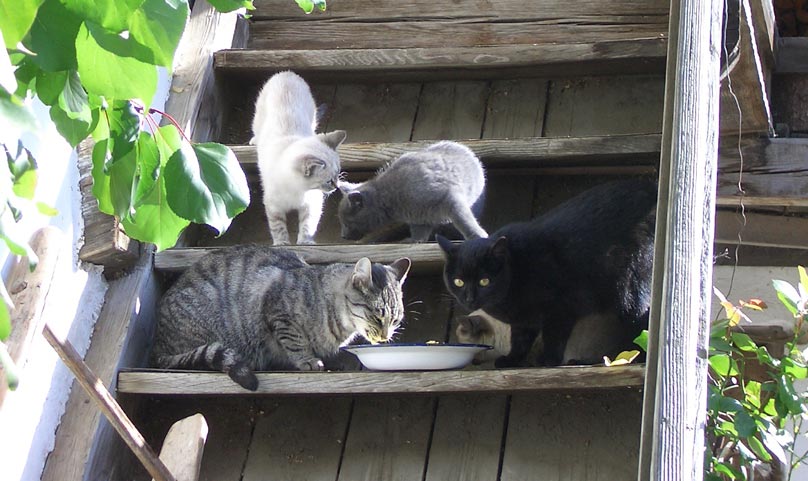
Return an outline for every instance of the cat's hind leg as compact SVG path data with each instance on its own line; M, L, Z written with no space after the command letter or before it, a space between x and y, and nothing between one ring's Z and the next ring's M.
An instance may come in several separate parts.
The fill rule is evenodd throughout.
M324 371L325 367L322 359L315 355L311 348L311 344L299 326L286 317L276 317L269 321L270 330L291 364L297 369L303 371Z
M168 369L190 369L213 370L227 373L236 383L249 390L254 391L258 388L258 381L253 371L250 367L235 350L226 347L217 341L180 354L158 356L155 363L160 367Z
M466 239L470 239L484 237L488 237L487 233L479 224L470 207L462 199L454 199L449 213L449 217L453 224L461 233Z
M304 195L303 203L298 211L299 226L298 231L297 244L314 244L314 238L323 210L324 195L322 191L318 190L309 190Z
M418 224L410 225L410 237L405 241L409 242L420 243L427 241L429 237L434 229L434 226L430 225Z

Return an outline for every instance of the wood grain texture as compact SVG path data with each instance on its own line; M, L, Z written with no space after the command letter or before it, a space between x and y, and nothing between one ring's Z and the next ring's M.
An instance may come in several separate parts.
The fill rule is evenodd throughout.
M208 425L203 415L198 413L178 421L171 426L164 441L159 457L178 481L198 481L203 452L208 432Z
M243 389L223 373L149 370L125 370L118 375L118 392L135 394L240 395L385 394L409 393L418 394L437 394L457 392L507 392L553 390L584 390L608 388L637 387L642 385L644 365L630 365L614 367L596 366L498 370L415 372L334 372L314 373L292 372L258 372L259 387L256 393Z
M390 84L383 83L379 84L341 84L337 86L333 103L330 108L333 112L328 121L328 130L342 129L348 132L348 142L401 142L410 140L413 122L416 114L421 87L421 83ZM342 153L343 147L338 150Z
M626 21L637 21L646 16L667 16L670 3L665 0L617 0L601 1L587 0L573 3L562 0L499 0L495 2L484 0L464 0L460 9L451 4L446 4L429 0L414 0L403 3L392 0L384 0L374 3L374 8L368 8L367 3L362 0L343 0L329 5L327 11L305 16L296 5L282 0L256 0L253 18L258 21L268 18L286 18L298 20L302 22L315 22L322 19L341 20L353 18L406 21L435 18L445 19L449 18L475 20L518 19L596 18L601 15L623 16Z
M400 397L369 397L356 400L352 417L353 423L347 438L338 480L347 481L404 481L422 478L427 458L428 444L432 423L432 413L435 400L427 397Z
M475 394L464 396L444 396L439 398L425 481L447 481L490 480L497 479L501 450L501 445L508 402L508 395L486 395Z
M501 476L502 481L552 480L557 481L635 481L637 474L637 459L642 399L637 389L623 392L583 393L572 395L545 393L530 395L514 395L511 402L508 429Z
M254 433L248 451L248 458L244 467L242 481L282 481L286 480L331 481L336 480L339 470L351 405L351 399L308 398L304 399L284 399L263 403L260 414L256 421Z
M769 214L754 212L746 212L743 216L738 212L731 210L719 209L716 213L715 243L732 244L742 243L746 245L766 246L793 249L808 249L808 218L800 216L792 216Z
M121 365L132 366L144 365L149 341L151 337L156 291L151 265L151 249L147 249L129 275L110 282L104 303L93 331L92 342L84 358L90 369L112 390L115 386L117 370ZM109 424L101 422L101 414L90 401L89 396L75 385L70 394L62 420L57 431L55 445L47 460L42 476L42 481L60 481L66 479L83 479L86 471L90 479L105 479L112 471L120 453L125 447Z
M419 100L417 116L414 123L411 139L415 141L422 140L433 140L480 139L482 127L489 90L487 82L479 81L456 82L433 82L424 84Z
M666 41L660 37L643 39L574 44L549 44L478 47L448 47L397 49L295 50L224 50L214 53L214 67L218 72L230 74L244 73L265 75L270 72L293 70L314 79L321 78L332 80L368 80L372 79L403 80L445 80L506 78L620 73L631 74L662 72L666 53Z

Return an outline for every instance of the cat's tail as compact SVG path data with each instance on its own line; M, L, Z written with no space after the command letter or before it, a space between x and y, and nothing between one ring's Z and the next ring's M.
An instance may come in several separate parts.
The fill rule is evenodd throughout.
M252 370L235 350L228 348L218 342L214 342L199 347L190 351L174 355L158 355L155 360L158 366L168 369L189 369L212 370L225 372L237 383L248 390L255 391L258 386L258 381Z

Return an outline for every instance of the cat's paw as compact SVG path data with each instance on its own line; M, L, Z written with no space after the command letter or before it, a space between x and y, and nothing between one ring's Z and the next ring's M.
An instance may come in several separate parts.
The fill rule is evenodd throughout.
M243 362L238 362L229 369L228 374L236 383L251 391L256 391L258 386L258 380L253 371Z
M315 243L314 239L311 237L306 237L297 240L297 244L300 245L314 245Z
M304 371L324 371L325 367L323 361L317 358L313 358L313 359L305 361L300 362L297 366L299 370Z
M286 246L290 245L290 242L287 240L282 240L278 241L273 241L273 245L276 246Z

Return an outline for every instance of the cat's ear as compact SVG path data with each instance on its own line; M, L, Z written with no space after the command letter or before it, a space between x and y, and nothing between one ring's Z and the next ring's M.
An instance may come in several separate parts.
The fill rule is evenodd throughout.
M323 134L318 134L322 141L328 146L332 149L335 150L343 143L347 136L346 131L342 130L336 130L331 132Z
M371 268L371 262L367 257L363 257L356 263L352 277L352 284L356 289L364 291L368 289L372 283Z
M489 249L489 253L494 257L500 259L504 259L508 256L507 238L503 236L500 236Z
M390 266L393 270L399 283L403 283L410 269L411 265L411 260L406 257L395 260Z
M357 210L363 207L364 203L364 198L362 192L358 191L353 191L348 193L348 196L347 196L351 210Z
M302 162L302 169L304 177L310 177L316 169L325 167L325 162L319 159L311 157L305 157Z
M439 234L436 234L435 238L445 255L452 255L455 251L457 247L448 239Z

